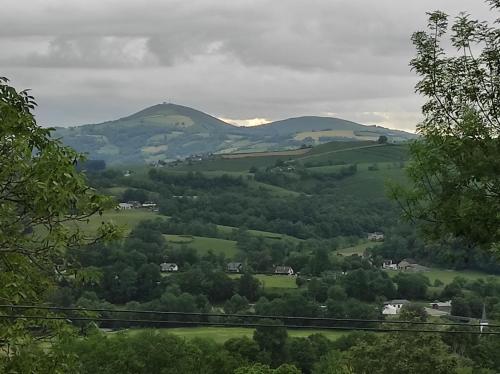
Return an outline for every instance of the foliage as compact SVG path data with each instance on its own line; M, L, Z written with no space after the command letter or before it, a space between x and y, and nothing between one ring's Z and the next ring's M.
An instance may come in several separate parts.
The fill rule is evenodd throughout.
M57 277L72 274L76 264L65 258L65 253L80 245L100 239L116 238L116 229L110 224L101 224L95 236L89 236L70 223L87 220L92 214L101 213L111 203L110 199L99 195L87 185L85 175L77 171L75 167L78 162L83 161L83 157L51 137L51 129L45 129L38 126L31 111L36 107L35 99L26 91L17 92L5 78L0 78L0 298L3 304L22 304L37 303L53 285ZM29 330L36 326L43 331L55 331L56 336L61 336L64 323L55 323L2 319L0 323L0 369L17 355L27 353L32 342Z
M422 109L425 117L418 129L423 138L411 146L412 161L407 172L414 185L409 188L395 190L407 217L420 222L425 232L434 238L450 235L463 238L471 245L480 245L488 249L500 241L500 157L500 119L499 114L500 92L500 81L498 74L500 67L500 44L498 23L492 24L477 21L467 14L460 14L453 23L449 40L457 54L447 54L445 47L449 42L445 38L448 34L448 15L438 11L429 14L428 32L416 32L412 39L418 54L411 62L411 66L422 78L415 90L428 99ZM493 12L500 9L499 1L490 1Z
M401 334L391 334L379 337L372 343L363 342L353 347L348 351L347 356L354 373L365 373L376 374L380 373L389 374L405 374L438 373L447 374L453 372L458 365L457 358L449 352L448 348L438 336L430 334L412 334L405 333Z

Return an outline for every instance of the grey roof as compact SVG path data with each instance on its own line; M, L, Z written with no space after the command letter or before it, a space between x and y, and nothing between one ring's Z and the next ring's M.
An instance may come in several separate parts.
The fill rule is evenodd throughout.
M395 300L391 300L384 302L384 305L393 304L406 304L410 303L410 301L405 299L393 299Z
M291 269L293 272L293 269L289 266L277 266L276 265L275 272L280 273L288 273Z

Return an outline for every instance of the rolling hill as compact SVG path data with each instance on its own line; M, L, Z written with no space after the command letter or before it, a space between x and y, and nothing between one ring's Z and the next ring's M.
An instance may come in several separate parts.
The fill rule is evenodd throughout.
M154 162L160 160L169 161L196 155L214 153L221 154L295 149L304 144L319 144L334 140L377 140L380 135L385 135L392 141L396 142L414 138L415 134L373 126L366 126L353 122L331 117L305 117L293 118L253 127L240 127L229 124L219 119L189 107L168 103L163 103L145 109L129 116L108 122L56 129L55 136L62 138L64 143L81 152L88 153L90 159L103 159L109 164L140 164Z

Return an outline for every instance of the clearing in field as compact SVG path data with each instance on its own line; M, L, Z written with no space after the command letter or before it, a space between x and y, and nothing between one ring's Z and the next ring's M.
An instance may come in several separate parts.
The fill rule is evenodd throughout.
M140 221L161 217L158 213L145 209L131 209L129 210L123 210L117 211L113 210L104 212L102 216L96 215L91 216L87 222L79 222L78 225L83 232L95 232L102 222L111 222L121 227L125 230L125 233L129 233Z
M210 339L220 344L232 338L247 337L252 339L254 331L254 328L226 327L189 327L185 328L168 328L156 329L154 330L176 335L188 339L201 338L206 339ZM350 332L347 331L315 330L311 329L287 329L289 337L307 337L311 335L320 333L329 339L333 341ZM135 335L148 329L130 329L120 332L129 335Z
M429 278L432 285L437 278L446 285L451 283L455 277L461 277L466 279L470 281L474 281L481 278L485 279L489 277L493 277L500 280L500 275L490 274L478 271L466 270L452 270L435 268L431 268L431 270L419 273ZM387 270L388 274L392 277L396 276L401 271L395 271Z
M296 242L303 240L285 234L281 234L277 233L264 231L248 229L247 231L250 235L262 237L266 239L279 240L288 240ZM236 227L220 225L217 225L217 229L226 234L228 234L239 229Z
M302 155L310 152L311 148L303 148L299 149L282 151L276 151L256 152L240 153L224 154L220 155L221 158L226 159L252 158L256 157L283 156L293 156Z
M350 130L324 130L322 131L308 131L297 133L294 138L301 141L307 138L311 138L317 141L322 137L333 138L333 137L348 138L355 138L361 140L371 141L372 140L377 140L381 133L369 132L364 132L358 135L357 132Z
M291 289L298 288L296 282L296 278L293 276L282 275L260 274L254 274L253 276L259 280L262 284L264 288L272 288ZM241 274L230 274L229 276L234 279L240 278Z
M374 247L379 245L382 244L378 242L368 241L353 246L340 249L334 252L334 254L339 254L345 256L357 255L362 256L365 250L368 248Z
M216 254L224 254L228 258L234 258L238 251L237 245L236 241L215 238L186 235L174 235L168 234L164 236L169 244L176 245L185 245L196 250L200 255L207 254L210 249Z

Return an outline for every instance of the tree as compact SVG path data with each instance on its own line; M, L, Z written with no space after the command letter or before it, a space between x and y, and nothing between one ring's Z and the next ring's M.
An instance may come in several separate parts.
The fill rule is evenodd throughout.
M238 294L234 294L229 300L228 299L224 305L224 311L229 314L233 314L238 313L244 311L249 308L249 304L247 299L243 296L243 297Z
M408 188L397 187L393 191L395 196L400 202L406 217L419 223L429 237L434 239L450 236L463 238L471 245L481 245L486 248L499 246L500 236L500 151L500 80L498 76L500 69L500 43L498 23L490 24L473 19L467 14L459 14L451 28L451 34L448 25L448 16L442 12L438 11L429 14L428 31L415 32L412 39L418 53L411 63L413 70L422 78L416 86L416 91L428 99L423 107L424 121L416 127L422 138L411 145L411 162L407 172L413 184ZM500 0L489 0L492 10L500 10ZM450 42L456 53L448 53L445 48ZM444 40L448 34L450 40Z
M402 307L399 315L399 319L403 321L419 321L426 322L428 315L423 306L415 303L409 303L411 304L406 304Z
M78 162L83 162L84 158L51 136L52 129L45 129L38 126L31 112L37 104L27 91L17 92L8 82L7 78L0 78L0 298L3 304L36 304L52 289L56 276L71 275L76 265L71 259L72 248L101 239L117 237L115 227L103 222L93 238L71 223L85 221L92 215L98 213L111 206L111 200L99 195L87 185L85 175L75 169ZM1 319L0 324L0 370L24 350L29 349L32 338L29 331L35 325L38 331L42 325L46 331L60 330L64 323ZM40 368L35 368L28 371L37 372ZM10 352L5 355L2 350ZM35 311L39 315L43 312Z
M394 279L394 281L397 285L397 292L399 297L413 299L425 299L427 291L429 281L426 277L421 274L399 273Z
M232 338L228 340L224 343L224 348L233 354L236 354L249 361L250 362L255 362L257 359L259 351L259 347L255 341L250 339L245 336L237 338Z
M276 366L286 361L287 357L286 343L288 336L287 331L280 321L266 319L264 320L260 320L259 323L267 326L259 326L255 329L253 337L254 341L258 344L261 350L269 355L272 365Z
M314 363L318 358L315 353L313 346L308 338L293 338L288 340L288 347L290 358L293 364L300 369L303 373L308 374L310 373Z
M380 144L385 144L389 141L388 140L387 136L383 135L381 135L380 137L379 135L378 142Z
M340 352L333 350L323 357L316 363L314 367L313 374L350 374L354 372L346 360Z
M149 199L149 193L146 191L142 189L135 189L127 188L123 193L122 197L122 201L138 201L141 203L143 203Z
M258 279L252 276L249 272L245 272L240 278L237 285L238 293L242 296L246 297L250 301L255 301L258 297L261 285Z
M234 374L298 374L302 373L294 365L284 364L275 369L270 368L268 365L254 364L255 365L242 367L235 370Z
M347 352L348 362L352 367L354 373L393 374L446 373L453 373L458 365L457 358L449 352L449 348L444 344L439 335L429 334L410 334L406 333L400 334L394 333L383 336L377 336L375 340L368 342L363 341L353 347Z

